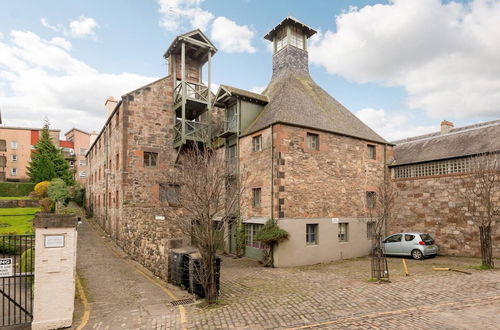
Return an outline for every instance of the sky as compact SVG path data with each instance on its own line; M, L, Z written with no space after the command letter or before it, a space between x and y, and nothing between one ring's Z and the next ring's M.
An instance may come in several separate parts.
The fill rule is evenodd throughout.
M262 37L286 16L291 15L318 31L309 41L310 74L316 82L369 126L389 141L439 130L441 120L452 121L456 127L500 118L500 1L476 0L467 1L429 0L356 1L340 0L105 0L66 1L58 0L2 0L0 6L0 109L4 126L41 127L45 118L49 119L51 127L65 132L73 127L88 131L100 131L105 121L104 101L110 96L117 97L166 75L167 67L162 55L176 36L199 27L218 48L212 64L212 80L215 85L226 84L257 92L264 90L271 78L272 54L269 42Z

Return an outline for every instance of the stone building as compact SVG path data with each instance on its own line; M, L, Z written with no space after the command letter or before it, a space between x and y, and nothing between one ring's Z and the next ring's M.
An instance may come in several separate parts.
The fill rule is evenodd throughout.
M107 121L87 155L89 176L87 193L88 203L101 226L135 259L141 262L159 276L165 277L169 249L188 243L163 216L169 191L177 189L176 183L169 182L165 174L176 162L184 149L195 143L204 143L217 138L235 175L249 174L251 180L242 201L240 213L246 226L246 255L260 259L261 245L253 239L256 232L269 218L277 218L280 226L290 232L290 239L279 246L274 253L277 266L291 266L365 255L370 249L369 225L366 215L377 187L382 179L386 160L391 156L391 145L374 132L316 84L309 75L307 41L316 31L292 17L287 17L264 37L274 45L272 80L262 95L222 84L215 95L211 93L211 58L218 50L199 29L176 37L164 56L170 66L167 76L122 96L120 101L112 101ZM224 117L224 128L219 132L212 126L212 117ZM229 235L230 252L234 252L235 242L234 235ZM208 75L202 79L202 68L206 63Z
M409 231L418 231L427 232L433 235L440 246L441 253L457 255L480 255L479 244L479 229L465 218L462 211L457 208L457 190L463 177L471 168L471 157L484 153L500 153L500 120L497 120L453 129L453 124L447 121L441 122L441 131L394 142L394 161L391 166L393 180L397 193L395 216L389 227L390 232ZM500 252L500 228L497 224L493 233L493 254L498 256ZM497 203L500 203L500 196L497 196Z

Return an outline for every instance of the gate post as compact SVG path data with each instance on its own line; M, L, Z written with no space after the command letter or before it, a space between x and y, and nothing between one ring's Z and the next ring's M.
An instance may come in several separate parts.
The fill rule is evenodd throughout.
M74 307L77 234L76 230L77 218L73 215L38 213L34 218L35 236L35 274L32 330L56 329L71 326L72 322Z

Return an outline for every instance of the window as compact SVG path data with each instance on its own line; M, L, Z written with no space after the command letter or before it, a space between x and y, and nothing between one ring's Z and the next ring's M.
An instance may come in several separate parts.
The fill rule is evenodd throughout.
M86 166L87 164L86 160L80 160L79 162L79 166Z
M278 30L275 38L276 46L276 52L280 51L285 45L286 43L286 29L280 29L282 30Z
M85 148L80 148L80 155L86 155L86 154L88 150Z
M229 146L227 150L227 163L229 170L235 170L236 165L237 161L237 145L235 144L236 145Z
M375 223L374 221L370 221L368 222L367 223L367 239L371 239L375 237L376 232L376 228Z
M316 134L311 133L307 133L307 145L309 149L315 150L319 150L319 136Z
M116 154L116 159L115 164L117 172L119 169L119 153Z
M153 168L157 166L157 163L158 153L152 152L144 152L144 167L151 168Z
M179 205L180 196L181 194L181 190L180 185L176 184L160 184L160 201L164 202L168 202L168 204L172 206L176 206Z
M84 171L80 171L79 174L80 179L81 178L85 178L86 176L86 172Z
M369 159L375 160L376 158L376 147L373 145L367 145L368 156L368 160Z
M405 234L404 239L405 237L405 241L410 242L408 241L413 241L415 239L415 235L407 234Z
M367 191L369 192L366 192L366 204L367 208L371 209L375 208L376 202L376 192L371 191Z
M11 149L16 150L18 146L17 143L17 141L11 141Z
M393 235L389 237L385 240L385 243L394 243L401 242L402 236L402 234L395 234L397 235Z
M339 231L338 236L339 241L342 242L347 242L348 240L348 223L339 223L338 226Z
M306 224L306 244L309 245L314 245L318 244L318 224Z
M262 150L262 135L259 135L252 138L252 150L253 152L257 152Z
M74 169L75 166L73 165L75 164L74 161L69 161L70 168L73 169Z
M258 231L262 228L263 224L246 224L245 227L245 233L246 237L245 242L246 246L256 248L262 248L262 243L259 241L255 241L255 237Z
M302 49L304 49L304 38L302 32L302 31L299 27L291 26L290 29L290 45Z
M261 206L261 188L253 188L252 191L253 198L253 202L252 204L254 208L257 208Z
M12 176L16 176L17 174L17 168L11 168L11 174Z
M11 160L12 162L16 162L17 160L17 155L13 155L15 154L11 155Z
M472 167L473 161L469 158L459 158L457 159L452 159L443 161L439 161L417 164L413 164L400 166L394 168L394 177L397 179L417 177L440 175L444 175L456 173L462 173L470 171Z

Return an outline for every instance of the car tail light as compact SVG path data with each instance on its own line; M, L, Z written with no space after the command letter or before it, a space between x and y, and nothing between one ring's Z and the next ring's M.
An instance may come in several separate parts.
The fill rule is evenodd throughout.
M425 242L423 241L419 241L419 245L425 245Z

